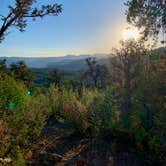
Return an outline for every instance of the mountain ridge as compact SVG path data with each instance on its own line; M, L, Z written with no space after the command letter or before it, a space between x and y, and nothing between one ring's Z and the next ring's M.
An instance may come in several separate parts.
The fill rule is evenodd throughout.
M77 67L74 68L74 70L80 69L84 67L86 63L85 64L85 59L91 57L95 57L97 61L98 60L108 59L111 56L108 54L97 54L89 55L91 54L87 54L83 55L77 55L79 56L73 55L68 55L61 57L0 57L0 60L6 59L7 64L9 67L12 63L16 63L19 61L24 61L27 65L28 67L33 68L55 68L69 70L76 65Z

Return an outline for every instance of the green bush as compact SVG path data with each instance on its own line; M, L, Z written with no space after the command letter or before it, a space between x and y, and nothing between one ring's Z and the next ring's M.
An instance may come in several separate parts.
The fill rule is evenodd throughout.
M24 112L23 113L25 104L28 99L28 97L26 93L26 88L20 83L16 82L13 78L9 77L4 78L6 79L0 79L0 120L2 124L1 128L3 129L5 127L7 132L5 134L8 139L4 142L3 136L2 138L3 140L1 141L0 148L1 149L3 149L3 153L2 154L2 150L0 150L2 156L4 152L5 154L5 150L6 150L12 146L12 144L16 144L18 143L19 135L20 131L18 130L20 129L22 124L20 124L20 122L22 119ZM9 107L8 104L11 103L13 104L12 107Z
M34 96L30 95L27 94L27 90L25 86L21 83L16 81L11 77L6 76L3 80L1 78L0 81L0 157L3 157L8 156L13 158L15 153L14 151L18 149L19 147L18 157L21 156L21 149L26 145L32 140L38 136L46 123L51 113L51 110L48 99L45 95L39 93Z
M74 128L80 132L84 132L87 128L88 127L87 116L87 111L85 107L82 103L77 100L75 96L73 96L73 97L69 99L69 100L65 102L64 107L63 105L62 115L66 121L70 122L73 126Z
M106 89L101 92L102 91L99 91L93 95L93 99L91 104L89 106L88 110L89 114L89 118L92 130L103 132L105 131L112 132L113 129L117 126L119 119L119 113L118 109L116 105L116 101L111 89L110 88L106 88Z
M48 99L45 95L41 94L39 94L35 96L31 96L27 102L24 111L24 113L22 121L23 121L22 128L23 129L19 131L22 132L22 139L24 136L25 140L29 141L28 140L36 138L38 136L45 125L51 114L51 110Z
M23 156L21 151L19 147L16 147L12 152L12 156L13 162L10 164L13 166L26 166L26 164Z
M17 82L11 77L7 77L3 79L0 79L0 106L1 112L0 110L1 116L4 112L5 114L4 110L8 110L13 109L11 108L7 107L10 105L8 104L13 104L13 108L15 110L19 109L24 103L27 100L28 96L26 94L27 90L24 85L19 82ZM8 112L10 115L12 111L8 111Z
M72 124L75 129L81 131L85 131L88 127L93 133L97 132L97 133L104 130L110 132L114 129L118 122L119 118L119 113L118 109L116 105L116 101L113 94L111 89L107 88L106 90L102 91L95 89L88 89L84 88L82 89L82 93L81 97L76 91L69 90L64 88L60 88L60 89L53 85L51 85L49 89L48 95L53 114L55 119L62 118L66 121Z
M53 85L51 85L49 89L48 97L49 97L53 115L54 115L54 119L58 119L57 120L61 118L65 121L71 124L74 128L75 129L80 131L81 132L85 130L87 125L86 118L87 110L86 112L86 107L79 101L77 92L75 92L72 90L66 90L66 89L61 87L61 89L60 89Z

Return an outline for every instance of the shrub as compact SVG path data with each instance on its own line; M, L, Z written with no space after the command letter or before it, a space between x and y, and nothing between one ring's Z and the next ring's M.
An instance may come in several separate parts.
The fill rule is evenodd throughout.
M0 79L0 112L1 130L3 130L3 128L6 128L1 134L5 133L6 138L3 136L1 136L1 141L0 148L1 154L2 156L9 150L12 145L10 144L16 144L16 143L18 139L19 128L20 129L22 124L19 123L21 120L23 116L24 105L28 98L28 97L26 94L26 88L22 84L17 82L12 78L7 76L3 79L4 80ZM12 107L9 107L8 104L11 103L13 104Z
M0 79L0 157L4 157L8 156L16 159L15 156L17 150L19 151L17 157L20 158L21 154L21 149L30 141L38 136L46 123L49 116L50 116L51 112L48 99L45 95L39 93L35 96L31 96L27 94L27 90L23 84L14 80L12 77L7 76L3 79L4 80ZM19 161L20 165L22 166L23 161ZM22 159L19 160L23 160L23 157Z
M22 118L23 123L22 125L24 126L22 132L25 132L25 136L27 140L29 140L37 137L38 136L45 125L48 119L51 114L51 110L48 99L45 95L41 94L39 94L35 96L31 96L27 102L25 107L23 119Z
M26 164L23 156L21 151L19 147L16 147L12 152L12 157L13 155L12 159L13 158L12 166L26 166Z
M91 104L88 109L89 109L89 117L92 130L98 131L104 132L102 131L107 131L111 132L114 129L118 122L119 118L119 113L118 109L116 105L116 101L112 93L112 91L110 88L106 88L103 92L98 91L98 94L96 94L93 96L93 100Z
M86 130L88 125L87 120L87 112L85 106L83 106L83 104L78 101L74 95L72 98L71 98L67 101L65 103L63 107L63 111L62 114L65 120L71 123L75 129L79 131L80 132L84 132Z
M51 85L49 89L48 95L50 102L54 119L59 120L57 119L61 118L65 121L71 124L74 128L75 129L81 132L85 130L87 125L86 118L86 107L79 101L78 97L78 93L73 91L74 90L66 90L66 89L61 87L60 89L53 85Z

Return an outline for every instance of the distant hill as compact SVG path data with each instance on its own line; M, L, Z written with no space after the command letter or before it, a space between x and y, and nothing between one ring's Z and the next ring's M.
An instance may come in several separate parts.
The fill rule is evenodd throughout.
M106 54L96 54L94 55L81 55L77 56L73 55L69 55L62 57L0 57L0 61L1 60L5 58L8 66L13 63L15 63L19 61L25 61L28 67L33 68L37 68L35 69L42 68L55 68L63 70L76 71L81 70L85 68L86 68L86 64L85 59L89 57L96 57L100 64L103 64L108 63L108 58L109 60L110 55Z

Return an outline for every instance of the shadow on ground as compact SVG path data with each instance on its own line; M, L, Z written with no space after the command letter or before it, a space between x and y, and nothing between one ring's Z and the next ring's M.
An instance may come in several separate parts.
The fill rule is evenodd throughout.
M42 132L40 137L34 142L30 148L32 153L32 157L26 159L29 166L141 166L145 165L137 156L134 151L134 149L129 148L128 144L122 145L120 144L115 146L114 142L110 137L103 141L103 139L99 138L89 137L85 135L81 135L74 132L71 128L64 124L58 123L54 124L48 124Z

